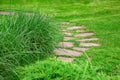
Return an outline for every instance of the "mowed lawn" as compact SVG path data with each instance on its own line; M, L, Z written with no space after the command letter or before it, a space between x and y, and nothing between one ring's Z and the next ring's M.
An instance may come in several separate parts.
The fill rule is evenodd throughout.
M32 12L34 11L46 14L50 17L55 20L58 25L62 22L68 21L72 23L72 25L82 25L86 26L88 31L93 32L94 32L97 37L99 38L98 43L102 44L101 45L100 47L94 47L90 48L87 52L85 52L83 56L76 58L74 62L70 63L63 63L56 60L56 58L52 57L51 58L34 64L26 67L21 67L25 70L23 74L22 71L19 73L23 75L19 76L25 80L29 80L29 78L24 78L24 73L29 71L34 69L34 67L38 68L38 66L42 68L39 69L43 69L43 73L42 71L40 76L40 74L33 75L36 77L41 76L46 78L44 80L49 79L49 75L54 75L55 79L52 80L75 80L73 79L80 80L119 80L120 78L120 1L118 0L82 0L84 1L76 0L38 0L18 0L20 1L15 0L11 0L11 2L9 1L2 1L0 4L0 10L3 11L27 11ZM68 75L62 75L67 72L68 72ZM69 76L74 76L73 78L69 78ZM61 75L54 74L57 71L57 73ZM81 79L79 79L79 76L82 76ZM31 75L27 75L25 76L29 76ZM52 71L55 70L57 70L56 71ZM42 79L43 78L39 79L42 80ZM74 74L69 74L72 73ZM80 74L82 75L77 75Z

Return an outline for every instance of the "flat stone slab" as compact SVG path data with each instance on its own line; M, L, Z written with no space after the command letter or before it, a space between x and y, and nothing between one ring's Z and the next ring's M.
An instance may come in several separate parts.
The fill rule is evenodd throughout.
M99 39L97 38L86 38L78 40L82 42L89 41L94 41Z
M63 29L62 32L66 32L68 30Z
M82 48L76 47L72 49L79 51L85 51L89 49L87 48Z
M5 15L13 15L18 12L6 11L0 11L0 14ZM35 13L27 12L23 12L27 15L31 15Z
M64 38L65 41L69 40L73 40L75 38L71 37L64 37Z
M83 54L80 52L75 51L71 50L65 49L58 48L60 49L56 49L54 50L55 54L60 55L75 56L81 56Z
M62 22L63 25L67 25L71 23L69 22Z
M81 42L80 45L83 46L87 47L94 46L100 46L100 44L96 43L91 43L93 42L89 43Z
M72 36L72 33L68 32L64 32L64 34L68 36Z
M15 12L10 12L4 11L0 11L0 14L5 15L13 15L14 13Z
M73 26L68 28L67 29L67 30L71 30L78 29L83 29L87 27L79 26Z
M82 34L77 34L76 37L86 37L94 35L94 33L80 33Z
M80 33L85 32L87 31L83 30L76 30L76 32Z
M66 62L70 62L74 61L74 58L63 57L59 57L56 59L61 60Z
M75 45L71 42L61 42L60 41L59 46L68 47L73 47Z

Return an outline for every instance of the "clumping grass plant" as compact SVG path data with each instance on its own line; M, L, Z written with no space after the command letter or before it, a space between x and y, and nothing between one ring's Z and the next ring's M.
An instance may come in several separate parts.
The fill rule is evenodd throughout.
M40 59L44 56L50 54L48 53L52 53L55 47L61 36L60 31L59 33L59 28L55 25L52 24L52 21L46 17L41 15L42 14L34 13L36 14L30 13L32 14L20 13L16 13L18 14L5 18L0 24L0 63L0 73L1 77L4 77L7 73L4 76L4 72L7 69L11 71L13 70L11 68L11 70L6 66L12 67L9 65L17 65L17 66L21 65L28 64L35 61ZM6 68L4 67L5 65L6 67ZM13 73L15 73L14 70ZM7 80L7 78L4 79Z

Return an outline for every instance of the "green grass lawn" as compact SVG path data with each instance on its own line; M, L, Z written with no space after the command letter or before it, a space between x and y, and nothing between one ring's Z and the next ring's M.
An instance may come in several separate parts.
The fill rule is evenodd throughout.
M56 23L60 24L61 22L68 21L72 23L72 25L84 25L86 26L88 31L93 31L95 34L100 40L97 42L101 44L101 46L96 48L95 47L91 48L86 52L85 52L83 56L76 58L75 62L70 63L66 63L56 60L55 56L48 58L50 59L45 59L36 63L34 63L30 65L23 66L19 68L17 66L17 71L19 72L19 76L21 80L119 80L120 78L120 36L119 38L120 32L120 1L118 0L82 0L84 1L76 0L38 0L19 0L19 2L16 0L8 0L6 1L2 0L2 2L0 2L0 10L11 11L22 11L39 12L45 14L46 14L56 21ZM88 57L92 59L89 62Z

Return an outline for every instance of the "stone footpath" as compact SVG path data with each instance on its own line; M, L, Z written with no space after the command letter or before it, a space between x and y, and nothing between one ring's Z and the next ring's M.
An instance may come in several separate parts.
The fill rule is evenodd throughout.
M67 62L71 62L75 60L75 58L80 56L91 47L97 47L101 45L95 42L100 39L97 38L92 36L94 36L94 33L92 32L88 32L86 31L86 27L84 26L71 26L63 30L64 36L65 34L63 42L60 42L58 45L60 48L55 49L54 52L58 57L56 57L60 60ZM66 25L71 24L68 22L64 22L61 24ZM75 46L75 43L73 42L77 41L79 44L79 46ZM77 34L72 34L74 33L70 32L74 30Z

